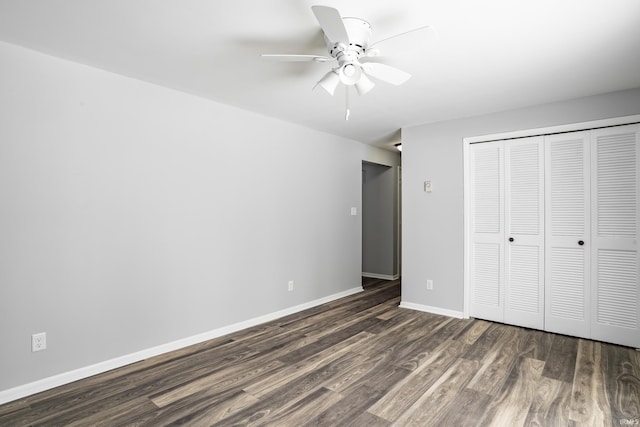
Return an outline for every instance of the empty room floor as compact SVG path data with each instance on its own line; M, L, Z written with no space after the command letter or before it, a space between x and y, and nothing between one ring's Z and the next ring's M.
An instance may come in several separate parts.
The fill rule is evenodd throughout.
M400 281L362 280L366 291L258 326L108 372L0 406L0 426L44 425L67 426L183 425L196 426L262 425L277 426L473 426L488 425L511 426L614 426L640 424L640 352L629 348L473 319L459 319L399 308Z

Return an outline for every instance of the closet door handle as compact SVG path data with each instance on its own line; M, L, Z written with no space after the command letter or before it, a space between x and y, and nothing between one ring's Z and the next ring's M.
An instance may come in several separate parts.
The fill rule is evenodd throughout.
M512 238L511 236L508 240L510 241L508 242L513 242L514 240L513 236Z
M582 240L578 241L578 245L582 246L583 244L584 246L584 242L585 241Z

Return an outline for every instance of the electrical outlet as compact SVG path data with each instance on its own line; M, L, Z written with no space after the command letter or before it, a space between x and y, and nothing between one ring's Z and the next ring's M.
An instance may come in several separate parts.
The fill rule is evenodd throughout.
M293 291L294 289L294 281L289 281L288 284L288 291Z
M45 350L47 346L46 343L46 333L42 332L44 333L40 333L34 334L31 337L32 348L32 352L35 352Z
M426 281L427 289L428 290L433 290L433 280L429 279Z

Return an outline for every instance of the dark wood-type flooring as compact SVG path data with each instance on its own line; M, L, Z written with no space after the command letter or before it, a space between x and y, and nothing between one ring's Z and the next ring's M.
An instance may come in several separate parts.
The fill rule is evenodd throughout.
M153 426L176 425L203 426L258 425L281 426L477 426L486 425L515 426L615 426L640 424L640 353L634 349L477 320L463 320L398 308L400 291L399 281L366 280L364 292L220 338L134 364L0 406L0 426L44 425L51 426Z

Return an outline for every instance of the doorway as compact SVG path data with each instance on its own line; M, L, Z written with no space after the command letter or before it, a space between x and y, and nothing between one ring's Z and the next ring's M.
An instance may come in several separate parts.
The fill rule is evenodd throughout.
M362 276L376 279L394 280L400 277L401 264L400 259L400 219L401 215L400 200L400 168L362 161Z

